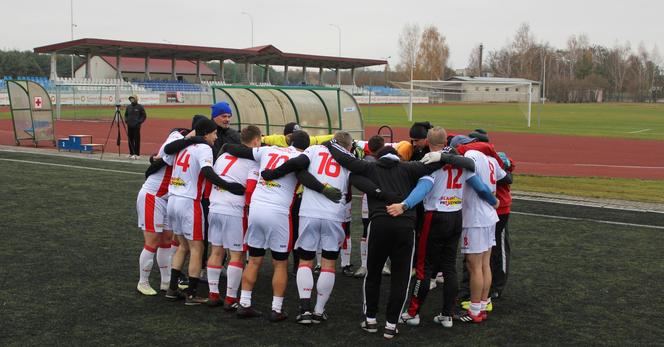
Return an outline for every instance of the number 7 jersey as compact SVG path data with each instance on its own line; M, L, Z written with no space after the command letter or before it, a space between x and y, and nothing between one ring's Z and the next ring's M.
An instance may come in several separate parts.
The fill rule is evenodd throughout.
M321 194L305 187L303 194L299 215L306 217L323 219L340 222L346 221L346 194L348 194L348 187L349 171L338 164L334 159L327 148L321 145L315 145L306 149L303 153L309 157L310 163L308 168L308 172L318 179L321 183L330 185L340 190L343 194L340 203L334 203Z
M206 166L212 167L213 161L213 156L211 147L206 144L193 144L178 152L174 162L169 187L169 194L183 197L187 197L196 200L200 200L205 186L205 179L200 170Z

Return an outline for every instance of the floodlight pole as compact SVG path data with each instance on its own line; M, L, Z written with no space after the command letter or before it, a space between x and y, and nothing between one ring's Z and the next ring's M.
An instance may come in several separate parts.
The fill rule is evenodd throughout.
M75 25L73 19L73 0L70 0L70 40L73 41L74 39L74 29ZM71 67L70 65L71 73L71 78L75 78L74 69L74 56L70 54L70 61Z
M410 86L409 101L409 105L408 118L409 122L412 122L413 118L413 84L414 64L414 55L413 53L413 58L411 63L410 76Z
M337 29L338 31L338 56L341 57L341 29L339 25L335 24L328 24L331 26ZM341 77L339 69L337 67L337 83L340 87L341 83Z
M248 16L250 20L251 28L251 46L253 49L254 45L254 22L253 17L250 13L246 12L241 12L241 14ZM250 66L249 75L249 79L253 84L253 66Z

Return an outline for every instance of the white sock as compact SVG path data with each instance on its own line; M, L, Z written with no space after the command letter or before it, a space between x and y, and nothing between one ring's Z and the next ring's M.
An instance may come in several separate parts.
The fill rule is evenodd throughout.
M480 304L481 306L480 310L482 311L486 311L487 301L485 300L481 300Z
M477 315L480 314L481 310L481 303L475 303L471 302L470 309L470 310L473 315Z
M377 319L374 317L375 318L366 317L367 322L370 323L377 323Z
M300 299L307 299L311 298L311 294L314 280L313 279L312 271L310 267L304 265L300 265L297 272L296 279L297 286Z
M139 281L144 283L149 281L149 277L153 264L153 259L155 255L156 249L146 245L144 247L139 257L139 264L140 276L139 274L140 279Z
M317 283L317 300L315 306L314 312L318 314L322 314L325 310L325 306L332 292L334 286L335 280L335 273L333 269L322 269Z
M350 265L352 243L350 238L351 237L347 236L344 242L345 248L342 247L341 254L341 266L344 267Z
M250 307L251 305L251 301L252 291L242 290L241 291L240 305L244 307Z
M366 238L362 238L360 243L361 251L361 266L365 268L367 267L367 251L368 247L367 246L367 242Z
M272 310L276 311L276 312L281 314L284 297L281 297L273 296L272 306Z
M161 278L161 283L169 283L171 275L171 244L167 243L162 245L157 249L156 256L157 263L159 267Z
M208 264L207 265L207 278L209 287L209 291L212 293L219 293L219 281L221 273L222 267L220 266L216 266Z
M229 262L227 269L227 286L226 297L237 298L238 291L241 283L243 270L242 266L242 262Z
M395 330L396 328L396 323L394 323L386 322L386 328L391 330Z

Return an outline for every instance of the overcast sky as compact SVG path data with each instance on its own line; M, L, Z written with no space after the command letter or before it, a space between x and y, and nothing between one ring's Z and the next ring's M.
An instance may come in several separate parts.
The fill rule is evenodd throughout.
M342 56L379 59L390 56L390 64L398 63L398 37L406 23L417 23L421 26L434 24L446 38L451 52L450 67L465 68L471 48L482 42L487 50L497 49L505 45L522 22L528 22L537 40L562 48L570 35L585 33L591 42L609 46L630 41L634 50L642 41L650 52L655 46L664 47L664 1L560 0L556 1L522 0L380 1L250 0L221 1L201 0L116 0L112 1L74 0L74 38L99 38L237 48L245 48L251 46L251 27L249 17L240 12L250 13L254 20L254 46L272 44L284 52L330 55L338 55L338 32L330 23L341 27ZM30 50L36 47L70 40L70 0L3 0L2 5L0 48Z

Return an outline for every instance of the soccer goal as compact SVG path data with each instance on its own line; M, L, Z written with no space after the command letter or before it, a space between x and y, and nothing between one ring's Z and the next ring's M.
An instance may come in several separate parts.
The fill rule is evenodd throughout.
M432 80L415 80L407 82L392 82L394 86L413 96L408 103L403 105L410 121L412 122L414 110L412 99L416 97L427 96L430 104L452 105L456 104L473 105L478 107L468 109L474 116L481 117L496 117L502 116L506 119L518 114L522 115L528 127L531 127L532 104L539 98L539 82L514 78L494 78L484 77L480 78L470 77L456 77L449 80L442 81Z

